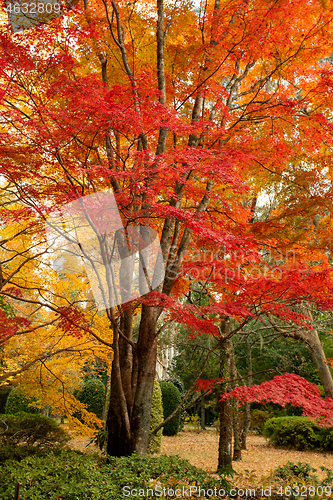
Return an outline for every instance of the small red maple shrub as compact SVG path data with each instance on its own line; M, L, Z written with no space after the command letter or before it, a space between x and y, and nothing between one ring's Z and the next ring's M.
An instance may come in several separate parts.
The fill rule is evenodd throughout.
M271 381L266 381L259 385L245 386L237 387L231 391L221 395L220 400L232 398L237 400L242 404L249 402L258 402L264 404L271 402L281 405L283 407L288 403L296 407L301 407L303 410L303 415L307 416L311 419L318 419L318 425L321 426L333 425L333 401L330 397L321 398L319 388L314 384L295 374L284 373L283 375L275 376Z

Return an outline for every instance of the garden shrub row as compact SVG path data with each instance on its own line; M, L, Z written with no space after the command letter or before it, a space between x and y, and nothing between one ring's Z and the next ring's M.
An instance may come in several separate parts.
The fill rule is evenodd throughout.
M265 422L263 432L264 436L267 437L271 445L300 450L308 450L333 451L333 427L321 427L315 422L306 417L291 416L289 417L275 417L270 419Z

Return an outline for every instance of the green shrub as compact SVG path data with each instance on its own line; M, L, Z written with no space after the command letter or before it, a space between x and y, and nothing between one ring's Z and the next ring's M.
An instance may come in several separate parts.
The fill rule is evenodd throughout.
M159 384L155 379L154 383L151 412L150 431L152 431L159 425L163 422L163 413L162 396L161 389ZM161 447L162 433L162 427L154 437L150 443L148 447L148 453L158 453Z
M316 477L311 474L317 470L313 468L307 463L303 462L299 462L296 464L289 461L285 465L277 467L274 472L274 475L278 478L284 480L290 480L296 477L302 479L310 479Z
M333 471L323 466L320 466L322 473L326 473L324 479L319 479L316 474L317 470L312 467L308 463L304 462L293 463L289 461L287 464L277 467L270 476L270 479L273 483L273 487L269 497L264 497L270 500L279 500L287 498L296 499L305 498L315 500L323 500L323 498L332 498L332 489ZM284 490L285 495L281 496Z
M82 403L86 405L87 411L91 412L97 415L97 417L102 418L103 409L104 405L105 397L105 387L103 383L98 379L87 379L84 383L82 390L76 392L75 397Z
M166 419L177 407L181 401L181 396L179 391L173 383L164 381L160 383L162 398L164 419ZM163 434L169 436L176 435L179 429L181 416L179 413L178 415L171 419L163 428Z
M208 473L189 464L189 462L176 456L151 457L134 454L129 457L109 457L109 465L102 464L98 457L87 454L82 454L73 450L62 450L59 454L51 450L47 456L34 456L23 458L20 462L8 461L0 469L1 500L12 500L14 496L14 488L15 482L21 482L21 494L22 500L54 500L61 498L61 500L116 500L126 498L142 498L142 488L146 492L149 487L159 493L164 488L179 489L199 486L207 490L211 489L230 488L230 483L224 478L220 481L211 477ZM124 485L137 491L132 495L124 494ZM154 495L166 498L175 498L175 496L163 495ZM150 492L149 498L153 498Z
M329 451L333 450L333 429L330 427L320 427L313 421L306 417L289 416L291 417L277 417L267 420L264 426L263 435L269 439L271 445L302 450L325 450Z
M10 392L6 401L5 409L5 413L12 415L22 412L34 414L39 414L41 410L32 404L37 402L36 398L25 396L20 392L19 388L15 387Z
M42 447L63 446L70 438L68 433L51 418L22 412L15 415L10 415L4 414L0 415L0 446L16 446L20 444L35 445Z

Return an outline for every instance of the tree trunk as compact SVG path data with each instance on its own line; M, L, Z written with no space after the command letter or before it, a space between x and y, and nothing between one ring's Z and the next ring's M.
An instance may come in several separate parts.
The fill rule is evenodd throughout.
M221 469L232 466L232 410L230 400L226 399L227 400L220 401L219 405L220 409L220 416L219 439L218 469Z
M42 408L41 411L41 416L45 416L49 417L49 415L50 407L48 406L46 406Z
M205 422L205 398L203 397L201 401L201 406L200 410L201 418L201 429L204 430L206 429Z
M300 328L294 332L286 332L281 328L277 327L274 322L272 323L275 328L282 336L296 339L306 343L310 351L310 354L317 369L326 395L333 399L333 379L328 365L326 362L326 357L317 331L315 327L309 303L304 302L301 306L302 313L308 316L311 324L313 328L311 329Z
M232 411L233 433L233 459L234 461L241 460L242 457L241 452L240 428L239 421L239 410L236 401L233 401L232 406Z
M108 411L110 402L111 388L111 374L106 376L106 377L105 398L103 407L102 418L103 424L103 428L105 431Z
M326 396L333 398L333 381L331 373L328 365L326 362L326 358L318 333L317 329L315 327L309 303L303 302L302 307L305 312L309 317L313 328L312 330L308 329L308 330L302 332L310 350L311 356L318 370L319 374Z
M111 375L111 390L109 410L106 425L108 432L107 454L111 456L117 456L130 455L132 452L130 440L128 438L128 433L126 433L125 424L121 410L120 397L118 389L118 383L116 379L114 363L113 365Z
M333 381L331 373L328 365L325 360L326 358L325 354L318 335L317 330L312 330L314 331L309 332L311 336L311 343L307 345L309 345L310 353L315 365L318 370L321 382L323 386L326 395L333 399Z
M250 403L246 403L245 408L245 415L243 428L241 438L241 447L244 451L245 450L247 449L246 445L246 441L248 433L250 428L251 422L251 405ZM247 349L248 371L248 376L247 385L250 386L252 385L252 360L251 347L249 339L247 338Z
M247 442L246 442L251 423L251 404L246 402L245 407L245 414L243 427L241 435L241 449L243 450L247 450Z
M232 414L233 436L233 460L241 460L241 451L240 432L239 417L238 402L233 400L232 403ZM232 341L230 341L230 375L233 381L230 385L230 389L238 386L236 379L237 377L237 371L235 362L234 349Z
M219 402L220 416L219 439L218 470L233 466L232 465L232 410L229 398ZM226 340L221 342L220 353L220 378L227 380L230 375L230 359L231 339ZM229 318L225 318L221 323L221 334L225 337L229 332ZM228 381L222 385L221 390L222 393L228 391Z
M152 398L157 350L156 325L156 311L153 307L142 306L142 310L138 343L137 343L132 357L131 355L133 348L123 337L114 338L114 357L111 375L111 394L109 411L107 421L108 437L107 454L111 456L123 456L130 455L135 451L143 454L147 453ZM126 328L126 316L122 322L122 334L127 337L132 336L131 327L128 323ZM121 359L121 367L118 360Z

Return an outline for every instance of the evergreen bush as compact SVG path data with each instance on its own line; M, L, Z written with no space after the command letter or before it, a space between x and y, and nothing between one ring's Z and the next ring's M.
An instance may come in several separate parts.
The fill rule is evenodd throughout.
M154 430L156 427L162 423L164 419L163 414L162 396L161 389L159 384L155 379L154 383L151 412L150 432ZM162 433L162 427L154 437L150 443L148 447L148 453L158 453L161 447Z
M290 416L288 417L275 417L266 421L263 431L264 436L269 439L270 444L287 448L291 448L299 450L321 450L333 451L333 427L320 427L316 422L311 420L307 417Z
M164 419L166 419L177 407L181 401L181 395L179 391L172 382L161 381L160 385L162 394L162 398ZM179 414L171 419L163 428L163 434L168 436L172 436L177 434L179 430L181 415Z
M33 414L40 414L40 409L32 405L37 402L36 398L30 397L23 395L17 387L14 387L9 394L6 401L5 410L6 414L14 415L23 412Z
M40 447L50 447L63 446L70 438L67 432L55 421L48 417L26 413L21 413L13 415L4 414L0 415L0 445L5 447L8 446L12 447L24 444L31 446L36 445Z
M87 411L94 413L98 418L102 418L104 404L105 398L105 387L103 383L98 379L87 379L84 384L81 390L76 392L75 397L82 403L86 405Z

